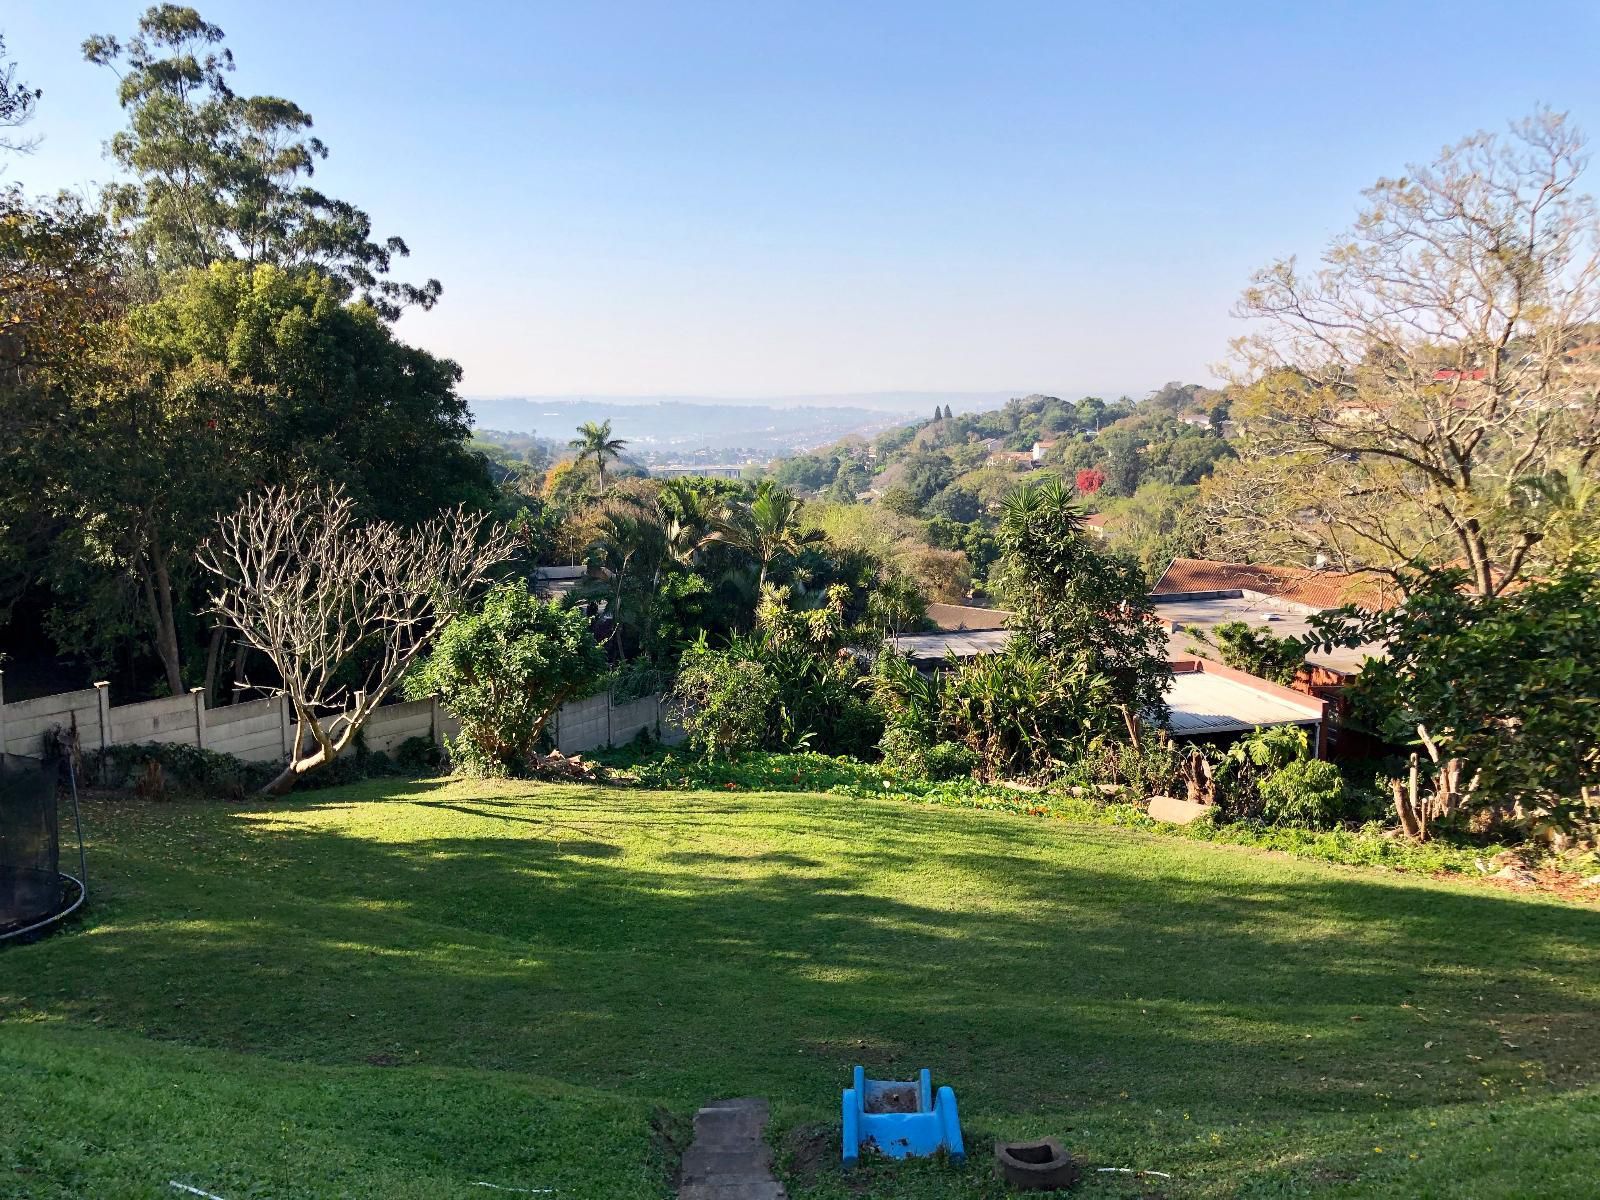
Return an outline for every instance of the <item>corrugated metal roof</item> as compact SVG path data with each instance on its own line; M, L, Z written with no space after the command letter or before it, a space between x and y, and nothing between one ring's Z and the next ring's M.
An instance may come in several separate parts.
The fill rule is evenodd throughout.
M1171 713L1167 726L1172 733L1185 736L1242 731L1268 726L1315 723L1320 720L1320 704L1308 697L1304 705L1226 677L1203 672L1179 672L1165 696Z
M1270 600L1255 600L1238 597L1195 598L1179 596L1154 601L1153 607L1158 617L1175 627L1167 641L1171 658L1196 657L1195 640L1186 630L1212 631L1218 624L1239 621L1281 637L1303 637L1312 631L1304 613ZM1367 658L1383 658L1385 651L1380 644L1369 644L1354 648L1337 647L1330 650L1314 650L1305 655L1308 662L1348 675L1359 674ZM1216 657L1215 650L1200 651L1208 657Z

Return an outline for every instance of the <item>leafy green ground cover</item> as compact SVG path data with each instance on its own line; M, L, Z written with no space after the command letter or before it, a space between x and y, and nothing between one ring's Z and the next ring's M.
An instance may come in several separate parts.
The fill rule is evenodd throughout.
M1440 837L1423 844L1392 836L1377 822L1355 828L1309 829L1282 827L1254 821L1219 824L1199 822L1179 828L1152 820L1138 804L1086 797L1061 788L1026 790L962 779L937 782L905 775L880 764L807 752L789 753L748 752L732 759L706 760L684 752L623 750L599 755L624 780L655 788L693 790L825 791L832 794L993 811L1160 832L1166 835L1279 851L1326 862L1435 873L1481 874L1480 865L1507 847L1453 842Z
M0 953L0 1196L172 1197L171 1179L227 1197L486 1197L484 1182L562 1197L665 1197L681 1127L697 1105L720 1095L768 1095L790 1193L805 1200L999 1197L985 1157L992 1137L1057 1133L1091 1165L1165 1171L1171 1178L1091 1172L1080 1194L1115 1196L1590 1196L1600 1114L1600 913L1586 907L1105 826L827 794L377 780L265 804L90 802L95 897L87 919L56 937ZM838 1093L855 1061L892 1076L926 1065L957 1088L974 1154L969 1166L876 1164L852 1179L832 1167Z

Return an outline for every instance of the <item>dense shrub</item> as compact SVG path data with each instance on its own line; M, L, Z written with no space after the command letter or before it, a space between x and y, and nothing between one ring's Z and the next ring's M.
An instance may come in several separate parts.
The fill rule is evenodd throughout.
M686 732L690 746L712 758L762 746L769 728L769 714L778 701L778 685L763 663L741 656L734 651L715 651L701 645L690 648L682 658L669 701L675 719Z
M1217 757L1213 770L1218 802L1230 819L1266 819L1260 787L1263 780L1290 765L1308 759L1311 747L1306 732L1298 726L1279 726L1255 730L1237 740Z
M283 769L280 761L248 761L181 743L143 743L111 746L89 757L84 766L88 778L99 779L103 769L106 786L136 792L152 800L176 795L238 801L258 791ZM395 759L369 749L359 735L353 748L301 782L304 790L336 787L367 779L421 774L439 766L438 750L426 739L410 739L397 750ZM435 754L434 762L400 761L400 754L410 742L424 742Z
M1225 665L1283 685L1292 683L1305 661L1306 645L1302 640L1291 637L1281 637L1265 629L1256 629L1244 621L1232 621L1217 625L1208 637L1202 630L1192 630L1191 635L1202 641L1211 640L1218 650Z
M950 741L929 742L910 728L903 726L894 726L885 730L880 744L884 765L898 775L940 781L972 776L981 764L980 756L969 747Z
M934 744L925 753L925 776L932 781L944 781L973 776L981 761L978 755L968 747L947 741Z
M1317 829L1332 827L1343 817L1346 805L1346 790L1343 776L1336 765L1325 760L1303 759L1286 764L1262 778L1257 786L1263 819L1274 825Z
M428 737L412 737L404 740L393 750L394 763L402 770L410 774L421 775L442 770L446 764L446 757L441 747Z
M1101 742L1120 719L1111 697L1109 679L1091 671L1087 658L1053 659L1035 654L1027 644L1015 639L1004 653L981 656L961 663L951 659L936 673L924 675L902 656L889 652L880 655L873 676L874 691L893 738L886 738L883 750L908 767L928 771L928 754L942 743L966 748L972 766L986 778L1040 777L1057 769L1080 748ZM959 759L945 750L940 758L946 769Z
M141 743L110 746L98 752L86 765L90 778L103 777L109 787L136 791L153 799L169 794L192 794L237 800L267 784L282 767L276 762L254 763L182 743Z
M881 718L860 690L861 669L849 653L823 653L800 641L777 642L759 636L735 639L726 651L694 646L684 655L669 701L692 746L713 756L758 748L774 750L809 748L828 753L869 755L884 729Z
M1463 814L1531 827L1547 821L1574 832L1596 819L1583 794L1600 783L1600 626L1600 559L1581 554L1547 576L1492 596L1472 594L1465 571L1437 570L1407 579L1407 603L1379 613L1344 608L1313 619L1320 644L1354 646L1382 640L1386 655L1367 664L1350 692L1355 719L1388 740L1419 746L1424 777L1434 795L1421 797L1434 818Z
M461 720L463 730L452 746L452 757L466 772L485 775L516 774L527 770L543 739L550 718L563 703L591 694L604 679L605 661L582 613L541 601L520 580L489 591L479 611L452 619L439 635L431 655L407 678L406 691L415 698L436 694Z

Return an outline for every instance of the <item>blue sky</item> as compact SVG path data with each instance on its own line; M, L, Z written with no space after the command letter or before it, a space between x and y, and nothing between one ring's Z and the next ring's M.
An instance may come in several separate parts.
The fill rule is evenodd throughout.
M227 31L239 89L287 95L312 112L332 153L317 182L368 209L380 234L401 233L414 250L407 273L443 280L441 306L401 320L404 337L463 363L468 393L775 395L912 389L1140 393L1171 379L1205 379L1241 329L1228 310L1252 270L1281 254L1314 255L1354 214L1361 188L1466 134L1550 104L1600 135L1600 5L1401 4L731 3L210 2L199 11ZM85 188L112 175L99 150L120 122L110 73L82 63L76 47L91 32L131 33L140 4L8 0L0 24L22 75L44 88L37 153L6 168L31 189Z

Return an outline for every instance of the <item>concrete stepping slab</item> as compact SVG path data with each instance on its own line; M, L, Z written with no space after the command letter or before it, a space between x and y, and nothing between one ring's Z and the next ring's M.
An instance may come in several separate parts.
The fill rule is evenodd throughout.
M748 1097L714 1102L698 1111L694 1119L694 1140L684 1156L680 1170L679 1200L787 1200L786 1192L772 1174L772 1152L762 1136L769 1117L769 1105L764 1098Z

